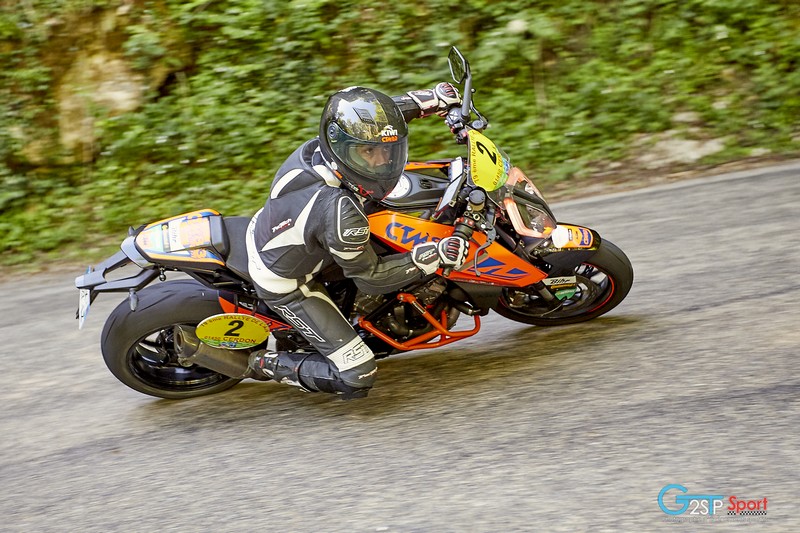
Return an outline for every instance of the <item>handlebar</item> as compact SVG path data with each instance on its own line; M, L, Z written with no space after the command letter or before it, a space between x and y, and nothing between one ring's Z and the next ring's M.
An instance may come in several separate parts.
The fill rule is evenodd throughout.
M468 129L483 131L488 127L488 122L476 109L475 111L478 117L470 123L471 114L463 115L463 109L456 106L452 106L445 117L445 121L451 132L455 135L457 144L465 144L467 140L467 135Z

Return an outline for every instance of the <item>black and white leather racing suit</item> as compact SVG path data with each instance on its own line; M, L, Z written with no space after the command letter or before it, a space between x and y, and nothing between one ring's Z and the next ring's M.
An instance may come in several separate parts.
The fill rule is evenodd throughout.
M256 285L258 296L306 338L318 352L279 352L274 358L274 380L299 386L305 390L335 393L350 397L364 396L374 383L377 370L374 355L328 296L322 284L315 280L315 275L334 263L366 293L379 294L395 291L425 276L407 253L378 257L369 242L370 232L360 197L344 187L324 159L319 146L319 138L315 138L300 146L282 165L272 183L265 206L252 217L247 234L249 272ZM408 96L393 97L407 122L423 115L417 103Z

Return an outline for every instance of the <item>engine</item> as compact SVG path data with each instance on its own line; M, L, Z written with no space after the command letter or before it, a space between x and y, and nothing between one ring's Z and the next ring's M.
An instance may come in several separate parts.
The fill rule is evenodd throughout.
M362 316L371 316L370 320L378 328L400 342L427 332L433 329L429 322L410 304L396 299L396 294L382 295L370 295L359 293L356 298L354 308L355 313ZM441 319L442 312L446 313L448 329L456 323L460 312L447 303L445 291L448 283L442 278L435 278L426 284L408 292L437 319Z

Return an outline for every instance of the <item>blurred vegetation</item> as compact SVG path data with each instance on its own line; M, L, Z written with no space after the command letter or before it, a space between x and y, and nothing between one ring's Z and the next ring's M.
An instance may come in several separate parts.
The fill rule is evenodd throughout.
M449 79L446 57L449 46L456 43L470 61L475 78L476 103L494 125L487 133L524 169L548 181L588 175L601 164L630 157L632 142L643 135L684 127L686 137L724 138L726 149L712 157L722 160L746 156L755 146L777 153L797 152L800 126L800 5L794 0L543 0L538 2L479 0L432 0L421 3L339 0L105 0L27 0L0 3L0 261L8 265L42 258L98 255L109 242L118 243L126 227L206 206L230 214L251 214L263 203L273 173L298 144L317 134L319 116L327 95L340 88L360 83L394 95ZM149 86L142 104L134 111L113 115L97 105L91 108L94 137L88 152L77 158L58 145L58 92L67 68L91 38L86 21L101 24L109 11L119 23L104 35L102 44L140 73L167 72L157 86ZM411 159L462 155L439 118L412 123ZM677 112L698 117L693 128L673 122Z

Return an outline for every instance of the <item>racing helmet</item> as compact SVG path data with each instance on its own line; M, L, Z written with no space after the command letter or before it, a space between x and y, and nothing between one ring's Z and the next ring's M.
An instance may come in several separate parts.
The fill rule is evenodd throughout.
M408 128L400 109L390 97L376 90L358 86L345 89L332 95L325 105L320 125L320 146L322 153L347 187L361 196L379 201L394 189L403 171L408 155Z

